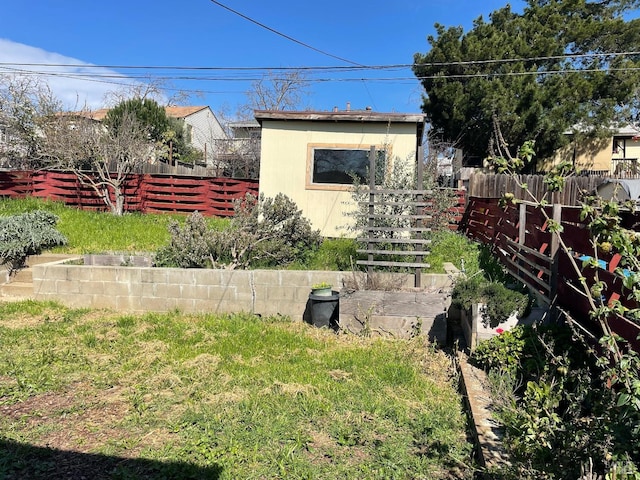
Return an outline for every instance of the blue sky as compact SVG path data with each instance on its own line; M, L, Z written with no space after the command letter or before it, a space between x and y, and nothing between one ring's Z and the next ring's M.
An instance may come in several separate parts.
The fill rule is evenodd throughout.
M209 0L139 0L100 2L81 0L21 0L4 2L0 30L0 72L15 74L16 70L48 71L55 74L46 78L53 91L69 108L86 103L93 109L103 106L106 92L119 89L118 82L131 84L141 80L135 76L168 77L166 86L190 92L189 105L210 105L214 111L233 117L238 107L246 102L245 92L250 89L252 81L273 68L374 66L411 64L414 53L428 51L427 35L434 33L433 23L471 28L473 20L505 5L507 0L327 0L320 2L233 0L219 0L223 5L312 48L306 47L257 25ZM420 111L422 89L408 67L395 70L309 71L310 84L304 107L319 110L344 109L348 101L353 110L371 106L375 111L412 113ZM203 70L123 69L115 66L174 67L258 68L254 70ZM42 64L78 64L76 68L46 67ZM523 8L524 2L517 0L510 3L517 12ZM88 75L94 81L80 81L77 75ZM83 68L84 64L109 68ZM17 65L35 62L38 66Z

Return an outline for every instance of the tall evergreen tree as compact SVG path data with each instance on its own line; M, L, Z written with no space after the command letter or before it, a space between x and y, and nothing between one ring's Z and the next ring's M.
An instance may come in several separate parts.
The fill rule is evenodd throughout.
M580 134L598 135L617 122L624 123L637 120L640 55L640 20L626 20L640 5L638 0L529 0L522 14L514 13L509 5L492 12L487 23L482 17L476 19L472 29L466 33L459 27L445 27L436 23L436 36L427 37L432 48L426 54L415 54L413 70L425 89L423 108L434 131L447 141L455 142L468 155L483 158L492 153L493 140L497 129L514 151L527 140L535 140L537 155L543 159L568 141L564 132L580 124Z
M105 119L105 124L110 131L117 132L121 123L127 114L132 114L147 132L150 140L162 147L161 156L173 159L181 159L194 153L189 145L186 129L182 120L168 117L164 108L154 100L147 98L132 98L121 102L109 111Z

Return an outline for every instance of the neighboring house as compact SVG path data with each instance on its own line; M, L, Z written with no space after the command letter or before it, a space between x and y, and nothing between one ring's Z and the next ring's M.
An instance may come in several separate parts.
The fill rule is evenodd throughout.
M552 159L543 160L538 163L538 171L547 171L554 165L561 161L571 161L578 170L585 174L598 175L619 178L640 178L640 128L630 125L612 130L610 137L583 140L579 145L574 140L568 145L559 150ZM573 132L566 132L568 136Z
M187 128L187 138L189 138L191 146L202 152L207 166L213 166L216 153L217 144L219 140L227 139L228 137L222 126L213 112L208 106L174 106L165 108L167 116L183 120Z
M234 177L257 178L259 174L261 129L259 123L253 119L246 121L241 121L231 122L227 124L229 130L231 134L230 138L222 139L217 143L215 166L217 175L222 175Z
M345 227L354 221L347 213L355 209L350 191L352 184L352 174L358 175L367 184L368 158L371 145L388 157L386 161L407 161L414 167L418 150L422 142L425 118L423 114L377 113L368 109L364 111L343 111L323 112L301 111L255 111L255 117L262 128L260 175L260 193L272 198L282 192L292 199L321 234L328 237L353 236Z
M187 131L187 137L191 146L202 152L206 162L207 166L213 166L216 155L216 150L219 140L229 138L215 115L208 106L169 106L165 108L166 116L183 120ZM66 115L82 115L98 122L102 122L110 109L99 109L94 111L82 112L74 112Z

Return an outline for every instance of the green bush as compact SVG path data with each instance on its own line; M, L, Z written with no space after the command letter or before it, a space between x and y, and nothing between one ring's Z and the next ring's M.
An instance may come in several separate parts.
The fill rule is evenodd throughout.
M166 266L182 268L204 268L213 266L211 254L213 247L213 236L203 216L199 212L195 212L188 217L183 226L173 219L168 227L171 236L169 244L158 250L155 257L155 263L159 266Z
M305 262L317 250L321 240L319 232L312 229L309 221L302 214L293 201L283 194L279 194L274 198L256 198L249 196L236 203L235 214L227 229L221 231L209 230L201 214L193 213L182 228L176 222L170 226L171 242L157 252L155 262L156 266L193 268L201 268L225 266L229 268L254 268L279 266L283 267L295 261Z
M456 282L452 291L452 305L464 310L470 310L473 304L482 303L485 307L482 312L483 322L494 328L508 319L514 312L518 312L521 316L525 316L529 310L530 302L529 296L525 293L509 289L501 283L488 281L478 275L473 277L463 278Z
M306 262L295 261L292 265L293 268L298 269L321 270L340 271L350 271L358 256L356 251L358 247L355 239L345 238L325 238L322 242L317 250L313 251Z
M39 254L42 250L66 243L66 239L56 228L58 217L51 213L40 210L19 215L0 217L0 263L6 263L9 267L10 273L23 267L28 256Z
M555 325L542 327L518 326L480 344L472 354L471 361L480 367L488 370L494 392L494 410L506 433L504 444L511 455L512 465L507 473L492 478L512 478L533 479L544 478L570 479L581 478L580 467L592 463L595 472L610 472L617 468L618 475L610 478L636 478L637 466L640 459L640 434L638 430L638 416L631 415L618 400L615 389L604 386L600 381L601 369L577 340L570 328Z
M526 343L525 337L526 333L525 327L517 326L485 341L480 343L473 352L472 359L475 364L487 370L503 370L509 372L516 371L520 366Z

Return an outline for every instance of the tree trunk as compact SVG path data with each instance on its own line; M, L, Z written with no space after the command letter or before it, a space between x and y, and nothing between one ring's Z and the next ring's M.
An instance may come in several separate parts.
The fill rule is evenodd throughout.
M123 215L124 211L124 207L125 197L123 190L118 186L114 186L114 190L115 202L112 206L112 213L119 216Z

